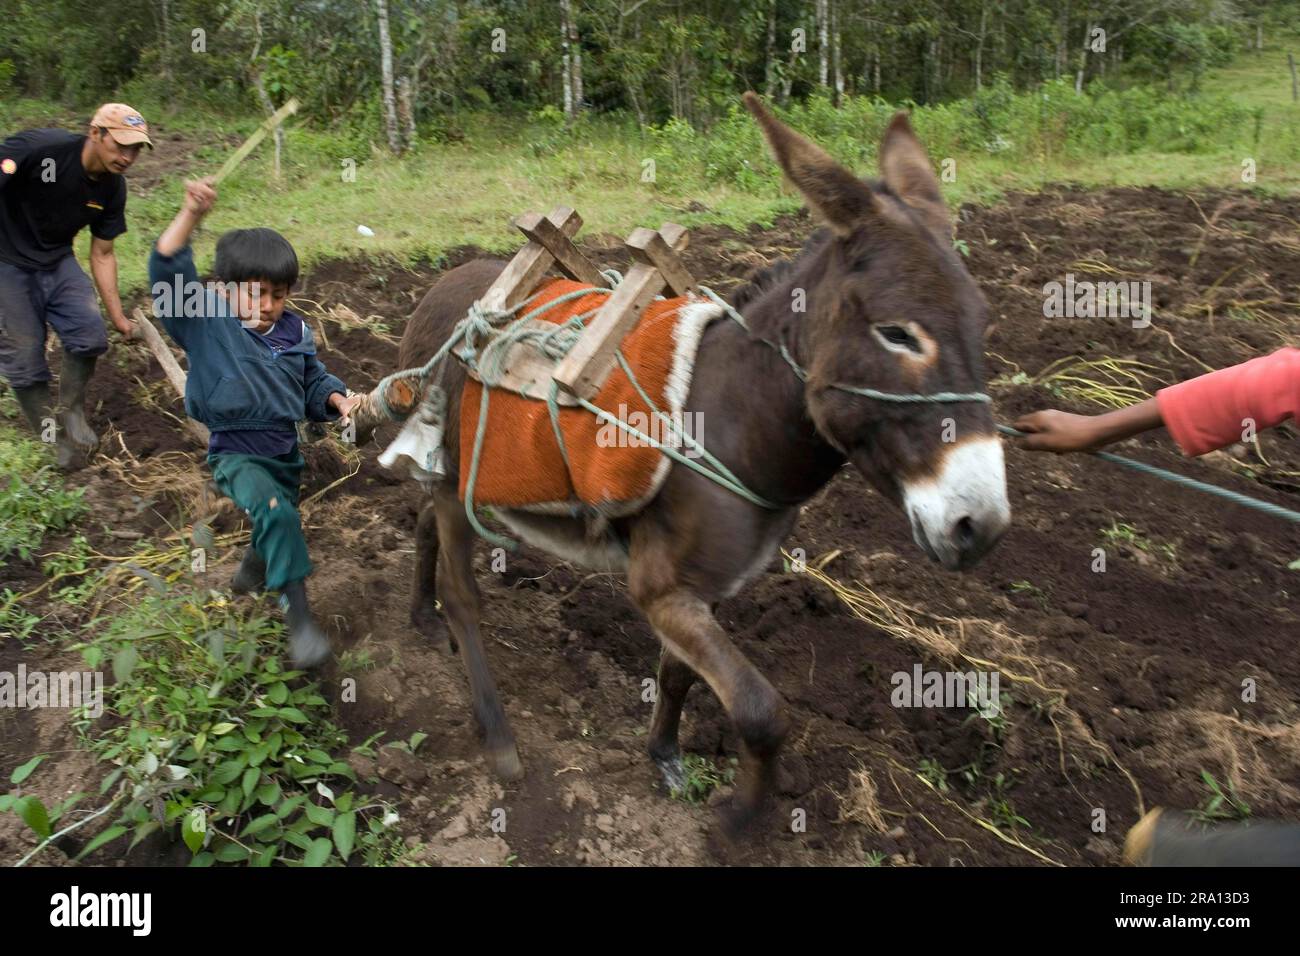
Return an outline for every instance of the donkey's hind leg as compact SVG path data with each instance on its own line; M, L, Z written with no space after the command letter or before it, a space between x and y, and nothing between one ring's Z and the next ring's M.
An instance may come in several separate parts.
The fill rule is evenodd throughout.
M694 670L664 645L659 665L657 694L648 741L648 752L658 766L670 791L684 789L686 778L679 742L679 725L686 694L699 677Z
M453 488L441 484L434 489L434 504L440 549L438 575L440 596L453 633L459 641L459 650L467 672L475 715L484 735L488 760L496 774L506 780L516 779L523 774L514 738L501 704L498 691L489 669L479 630L480 617L479 594L472 564L473 530Z
M412 591L412 600L410 612L410 623L438 649L456 651L456 644L438 608L437 591L437 566L439 554L439 544L434 500L429 496L421 507L416 526L416 563Z

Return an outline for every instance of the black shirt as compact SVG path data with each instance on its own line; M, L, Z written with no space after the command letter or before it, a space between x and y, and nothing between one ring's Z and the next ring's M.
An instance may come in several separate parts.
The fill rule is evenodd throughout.
M107 172L92 180L82 167L81 154L87 137L58 129L38 129L17 133L0 143L0 261L26 269L47 270L72 253L72 240L82 228L89 225L93 236L108 241L126 232L125 216L126 188L124 176Z

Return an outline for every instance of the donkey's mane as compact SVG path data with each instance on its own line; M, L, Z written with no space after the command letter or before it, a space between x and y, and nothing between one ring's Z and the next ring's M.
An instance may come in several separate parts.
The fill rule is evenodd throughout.
M798 254L792 258L784 258L751 273L746 280L730 297L730 303L735 310L741 311L779 283L796 269L797 264L812 254L828 241L831 234L829 229L823 227L814 231Z

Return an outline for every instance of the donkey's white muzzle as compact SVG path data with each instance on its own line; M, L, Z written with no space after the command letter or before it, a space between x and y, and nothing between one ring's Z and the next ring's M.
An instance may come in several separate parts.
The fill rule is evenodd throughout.
M953 446L942 460L935 477L905 483L902 488L904 509L910 518L914 540L925 552L949 570L961 570L971 567L995 544L1010 525L1010 509L1006 492L1005 468L1002 444L995 436L968 440Z

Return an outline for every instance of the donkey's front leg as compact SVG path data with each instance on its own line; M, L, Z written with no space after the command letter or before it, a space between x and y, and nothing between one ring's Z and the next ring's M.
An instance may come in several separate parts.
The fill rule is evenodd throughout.
M446 485L438 485L433 492L437 529L440 546L438 574L439 594L453 633L459 642L459 650L467 672L475 715L484 734L488 760L495 774L507 780L515 780L523 774L513 735L500 702L498 691L489 669L479 630L480 619L479 594L472 564L473 530L454 489Z
M633 593L667 650L691 667L712 689L731 718L742 741L742 769L730 812L723 819L733 833L751 823L774 788L777 755L790 727L781 696L733 644L714 617L707 603L690 591L680 588L658 596ZM668 723L668 710L662 719Z

